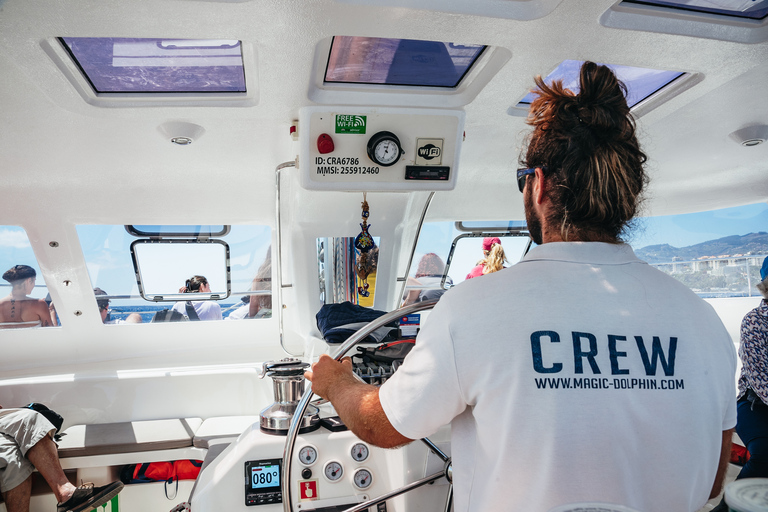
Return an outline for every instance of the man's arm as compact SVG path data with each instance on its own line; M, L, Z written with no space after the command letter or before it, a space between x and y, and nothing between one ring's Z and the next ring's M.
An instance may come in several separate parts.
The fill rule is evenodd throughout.
M393 427L382 408L377 387L359 381L353 374L351 361L347 358L340 363L327 355L323 355L312 367L312 372L305 372L306 378L312 382L312 392L330 401L347 427L362 440L382 448L393 448L413 441L402 435Z
M717 497L722 490L724 480L730 458L732 439L734 429L730 429L722 432L722 438L720 458L717 471L716 476L709 498L710 499Z

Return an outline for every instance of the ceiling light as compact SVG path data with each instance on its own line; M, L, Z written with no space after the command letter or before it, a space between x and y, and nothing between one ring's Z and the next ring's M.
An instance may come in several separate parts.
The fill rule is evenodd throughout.
M751 147L759 145L768 140L768 125L751 125L753 126L748 126L735 131L729 134L729 138L730 138L737 143L745 147Z
M183 146L190 145L194 141L199 139L206 131L203 127L196 124L183 121L169 121L158 126L158 129L165 139L170 141L175 144Z

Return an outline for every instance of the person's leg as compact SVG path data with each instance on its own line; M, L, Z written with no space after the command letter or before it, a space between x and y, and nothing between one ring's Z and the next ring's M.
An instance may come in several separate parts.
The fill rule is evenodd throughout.
M757 477L764 478L768 478L768 437L754 438L745 444L750 454L750 458L743 467L737 478L753 478Z
M46 435L40 441L27 451L26 457L44 478L55 494L57 501L61 503L66 501L71 497L75 490L75 486L69 482L62 469L58 458L57 447L50 435Z
M35 468L47 481L59 502L56 512L84 512L98 507L106 503L122 490L123 484L119 480L97 488L92 484L84 484L77 488L68 481L59 462L57 448L52 438L55 428L44 416L28 409L15 409L13 410L0 410L0 488L13 489L29 477Z
M29 512L32 483L32 477L30 476L25 480L21 484L6 492L2 492L3 499L5 503L7 512Z
M757 404L754 408L748 400L738 402L738 417L736 429L737 433L746 447L750 454L750 458L743 467L736 479L755 477L768 477L768 406Z
M0 491L6 504L7 512L28 512L31 492L32 475L34 468L29 460L24 457L14 438L0 432Z

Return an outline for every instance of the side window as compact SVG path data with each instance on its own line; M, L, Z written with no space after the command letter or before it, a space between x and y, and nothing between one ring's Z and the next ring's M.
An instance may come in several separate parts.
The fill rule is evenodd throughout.
M744 206L698 213L644 218L638 220L630 242L637 256L662 271L676 278L704 298L760 296L755 286L760 280L759 271L763 260L768 254L768 234L764 231L768 223L768 204L754 204Z
M248 225L225 226L225 230L209 231L210 226L154 226L82 225L77 228L97 304L105 324L120 324L183 321L258 319L271 318L272 273L271 268L271 230L268 226ZM197 237L184 234L197 233Z
M49 327L59 325L55 310L27 235L23 228L15 226L0 226L0 271L3 277L0 286L0 331L23 328Z

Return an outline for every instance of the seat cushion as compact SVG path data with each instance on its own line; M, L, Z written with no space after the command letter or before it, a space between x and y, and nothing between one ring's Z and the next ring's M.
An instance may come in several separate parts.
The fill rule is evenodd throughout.
M71 426L63 432L58 451L60 458L161 450L189 447L193 445L194 434L203 422L201 418L150 420L129 422Z

